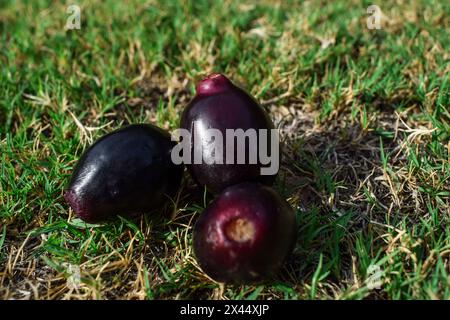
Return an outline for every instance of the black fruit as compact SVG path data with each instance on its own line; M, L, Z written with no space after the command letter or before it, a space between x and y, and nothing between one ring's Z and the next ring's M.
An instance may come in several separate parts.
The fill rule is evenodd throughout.
M100 222L114 217L118 215L129 215L146 212L161 206L177 191L180 185L183 170L183 166L177 166L172 163L170 154L173 144L168 133L157 127L146 124L136 124L117 130L102 137L89 148L82 156L75 168L69 186L64 195L66 200L80 218L88 222Z
M203 80L197 85L195 97L185 109L182 115L180 127L189 130L191 134L191 163L194 163L194 144L200 143L203 147L208 148L209 141L203 128L210 128L219 130L223 134L225 147L226 129L241 129L245 131L249 129L273 129L273 124L267 114L251 96L243 90L235 85L222 74L212 74ZM224 148L222 164L216 163L208 164L212 158L210 154L204 154L204 161L200 164L191 164L187 166L191 174L198 184L205 186L212 192L218 192L229 186L246 181L256 181L269 184L273 182L276 174L270 175L261 175L260 169L262 165L258 158L257 163L249 163L249 142L245 146L245 156L246 162L242 164L237 164L237 143L234 149L234 164L226 163L226 148ZM258 143L251 146L256 148L251 151L259 153ZM199 140L194 140L194 133L198 134ZM268 148L271 153L269 140L267 140Z
M293 249L296 241L296 219L292 208L272 188L256 183L243 183L225 189L211 204L200 217L195 226L193 235L194 251L198 262L204 272L217 281L238 284L259 281L269 276L279 268Z

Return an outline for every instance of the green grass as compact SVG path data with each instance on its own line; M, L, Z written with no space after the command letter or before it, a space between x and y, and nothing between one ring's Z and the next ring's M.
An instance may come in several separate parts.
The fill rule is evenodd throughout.
M82 30L65 31L66 5L47 0L26 1L2 0L0 10L0 298L183 299L187 298L266 299L450 299L450 177L449 22L450 6L443 1L410 1L380 5L385 16L381 30L368 30L366 24L368 1L337 1L327 2L267 1L242 4L238 1L187 1L183 4L172 1L75 1L81 5ZM121 219L108 225L86 225L74 216L61 196L80 153L95 139L127 123L151 122L170 130L177 127L180 112L193 95L196 81L213 70L225 73L259 99L282 130L285 145L283 165L275 187L295 207L299 224L297 247L282 271L263 284L254 286L222 286L205 277L197 265L191 247L192 225L210 200L187 177L175 206L164 208L170 219L152 220L150 214L136 220ZM381 287L372 289L366 281L373 266L380 267ZM77 266L81 282L75 288L71 283Z

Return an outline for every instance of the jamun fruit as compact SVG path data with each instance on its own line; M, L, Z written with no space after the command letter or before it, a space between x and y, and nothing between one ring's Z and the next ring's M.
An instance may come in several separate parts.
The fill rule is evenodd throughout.
M259 129L267 130L267 140L266 151L269 157L273 151L278 153L278 150L271 150L270 140L271 136L270 129L274 128L273 124L268 115L252 96L242 89L233 84L227 77L221 74L211 74L196 86L196 95L185 109L181 117L180 127L189 131L191 138L191 164L187 165L188 170L199 185L206 186L209 191L216 193L227 187L238 183L250 181L271 184L274 180L276 173L264 175L261 174L261 168L267 164L261 164L260 153L260 139L266 142L266 138L260 138ZM257 134L257 142L251 142L246 138L243 154L239 155L245 162L238 160L238 145L238 140L234 139L233 149L228 150L227 129L241 129L244 133L249 129L254 129ZM217 129L223 137L223 149L222 154L218 156L213 152L204 152L201 163L194 163L194 152L200 143L201 150L208 150L211 144L211 140L205 129ZM231 155L227 160L228 151ZM216 161L218 157L221 161Z
M270 187L257 183L242 183L227 188L208 206L195 225L193 236L194 251L198 262L203 271L212 278L220 282L240 284L258 282L268 277L278 270L293 249L296 241L296 219L293 209Z
M170 154L173 144L168 133L158 127L148 124L134 124L105 135L85 151L75 168L69 185L64 195L65 199L79 217L87 222L102 222L118 215L132 215L146 212L161 206L172 196L176 193L180 185L183 170L182 166L173 164Z

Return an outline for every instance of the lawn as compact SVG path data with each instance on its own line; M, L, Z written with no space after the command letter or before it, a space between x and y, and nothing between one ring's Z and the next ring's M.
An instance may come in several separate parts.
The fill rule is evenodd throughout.
M445 1L382 1L381 29L369 29L367 24L369 1L156 1L151 0L101 1L0 0L0 299L450 299L450 141L449 56L450 4ZM85 148L100 136L129 123L152 123L170 130L178 127L180 113L195 93L195 83L210 72L222 72L253 94L268 112L282 133L283 159L275 187L295 209L298 222L298 241L292 256L280 272L262 284L241 286L220 285L207 277L199 268L192 250L192 226L212 197L196 186L186 173L181 192L163 211L165 218L153 219L151 213L135 220L122 218L104 225L89 225L77 218L62 197L74 166ZM81 29L65 30L68 4L78 4L81 9Z

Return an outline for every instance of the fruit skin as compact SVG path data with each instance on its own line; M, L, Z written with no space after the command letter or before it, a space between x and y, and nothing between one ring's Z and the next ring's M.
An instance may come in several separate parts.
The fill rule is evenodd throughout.
M267 114L251 96L242 89L234 85L228 78L221 74L211 74L197 85L195 97L184 110L181 118L180 127L189 130L192 138L194 135L192 125L194 121L203 127L217 129L222 133L225 144L226 129L260 129L274 129L273 124ZM223 151L223 164L210 164L204 163L187 165L188 170L199 185L207 187L209 191L216 193L231 185L248 181L255 181L267 184L272 184L276 175L260 175L261 163L256 164L226 164L226 151ZM249 149L246 142L246 159L248 159ZM197 130L202 140L205 146L201 130ZM191 139L191 160L194 152ZM236 145L235 147L235 160L236 158Z
M103 136L85 151L75 168L67 190L64 195L65 199L79 217L87 222L101 222L112 218L118 215L131 215L145 212L159 207L164 204L169 197L174 195L180 185L183 170L183 166L174 165L171 160L170 153L174 143L170 139L170 135L163 130L155 126L147 124L135 124L123 128Z
M293 251L297 236L296 218L293 209L271 188L258 183L242 183L225 189L207 208L195 224L193 236L194 251L198 262L204 272L214 279L220 282L239 284L251 283L260 281L277 271L285 260Z

